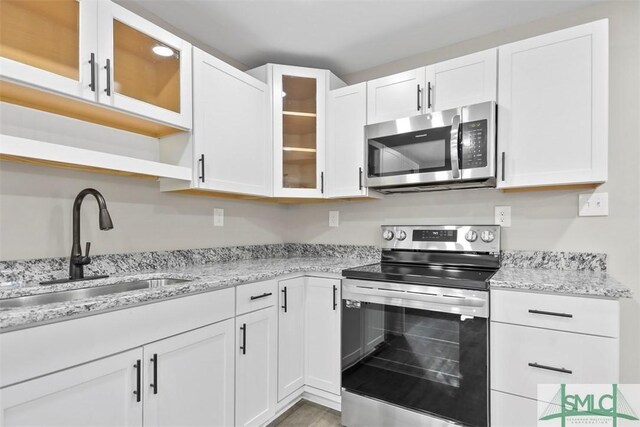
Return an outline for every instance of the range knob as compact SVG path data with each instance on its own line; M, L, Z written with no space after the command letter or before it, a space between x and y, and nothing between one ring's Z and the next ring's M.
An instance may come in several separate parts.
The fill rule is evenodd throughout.
M383 233L383 238L388 241L392 240L394 236L394 233L390 230L385 230Z
M469 230L465 235L465 239L469 242L474 242L477 240L478 236L477 232L473 230Z
M407 236L406 235L405 231L400 230L397 234L396 236L397 240L401 241L405 240Z
M483 242L489 243L493 241L495 237L493 232L489 230L484 230L481 234L481 238Z

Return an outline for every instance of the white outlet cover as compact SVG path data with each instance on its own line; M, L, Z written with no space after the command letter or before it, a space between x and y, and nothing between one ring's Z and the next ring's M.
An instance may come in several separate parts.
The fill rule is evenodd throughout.
M579 216L609 216L608 201L608 193L594 193L590 194L579 194Z
M218 226L220 227L224 226L224 209L220 208L214 208L214 226Z
M329 227L338 227L339 225L339 211L329 211Z
M511 227L511 206L495 206L494 211L495 218L494 221L495 225L499 225L502 227Z

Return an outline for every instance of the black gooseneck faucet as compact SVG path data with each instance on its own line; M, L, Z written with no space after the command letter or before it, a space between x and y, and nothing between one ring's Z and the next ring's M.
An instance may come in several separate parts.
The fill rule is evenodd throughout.
M89 264L92 260L89 256L91 242L87 242L85 253L83 256L80 244L80 218L81 206L84 198L88 195L94 196L99 206L99 226L101 230L111 230L113 225L105 200L101 193L92 188L88 188L81 191L75 198L73 208L73 241L70 258L69 277L70 280L84 279L84 266Z

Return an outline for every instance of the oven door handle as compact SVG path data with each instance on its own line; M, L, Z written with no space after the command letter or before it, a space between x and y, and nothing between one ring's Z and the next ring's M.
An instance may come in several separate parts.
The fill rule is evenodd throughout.
M453 178L456 179L460 178L459 154L459 139L460 133L461 111L459 108L456 115L452 119L451 125L450 140L450 155L452 175Z

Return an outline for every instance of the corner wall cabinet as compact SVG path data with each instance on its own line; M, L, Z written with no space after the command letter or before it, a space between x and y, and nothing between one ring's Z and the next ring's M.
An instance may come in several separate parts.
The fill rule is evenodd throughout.
M193 81L194 127L191 139L191 151L179 154L187 157L186 161L193 165L193 179L190 184L161 183L161 190L176 191L192 189L237 194L252 195L269 197L272 193L272 155L270 107L270 90L266 84L247 74L198 49L193 49ZM174 162L179 162L172 151L170 156Z
M375 123L404 118L481 102L496 100L497 70L497 48L484 51L404 72L372 80L367 82L367 124Z
M70 0L47 2L8 0L2 2L0 42L0 100L56 113L118 128L155 136L161 136L191 128L191 45L110 1ZM163 124L151 128L137 117L149 119Z
M498 188L510 188L595 183L607 181L608 127L608 20L603 20L504 45L499 48L498 149Z
M327 70L272 64L268 64L247 72L270 85L272 93L273 146L273 193L275 197L320 198L325 197L326 102L329 90L335 87L340 87L345 85Z

